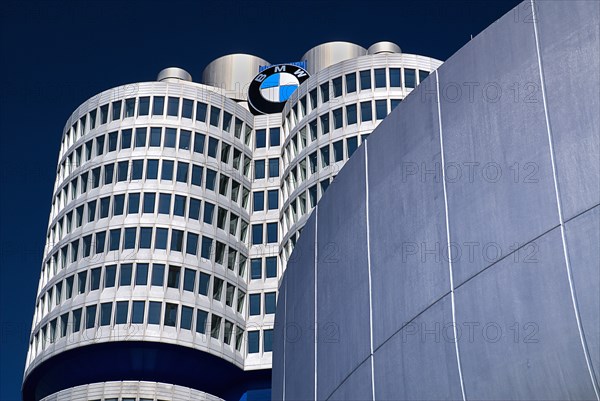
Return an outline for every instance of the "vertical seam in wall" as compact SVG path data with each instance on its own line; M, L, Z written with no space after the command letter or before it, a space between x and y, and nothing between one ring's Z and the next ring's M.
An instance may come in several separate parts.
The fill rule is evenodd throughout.
M317 307L317 277L318 255L318 205L317 205L314 212L315 214L315 222L314 249L314 401L317 401L317 364L318 330Z
M530 4L532 9L532 16L537 59L539 71L541 89L544 111L547 135L549 144L550 158L552 169L554 188L556 198L560 228L562 245L573 308L579 333L580 340L596 399L600 401L600 396L595 377L594 371L590 359L589 352L582 325L577 300L568 253L566 238L565 228L562 211L557 174L553 139L548 110L544 73L542 63L538 32L536 9L534 0L530 0Z
M282 373L283 377L282 394L282 401L285 401L286 395L286 354L287 332L287 279L284 283L284 315L283 338L283 371Z
M444 200L446 233L447 237L447 245L449 252L451 251L451 244L449 224L449 211L445 172L445 165L444 146L441 113L441 107L438 70L436 68L436 87L437 105L440 147L442 178ZM456 357L462 396L463 401L466 401L466 397L462 372L460 355L459 350L456 323L456 317L455 298L453 276L453 266L451 253L448 254L448 263L450 282L450 289L452 316L453 331Z
M367 257L368 279L369 301L369 317L370 339L370 353L371 375L371 383L372 401L376 400L375 395L375 385L374 380L375 376L374 371L374 350L373 327L373 313L372 290L371 256L370 245L370 230L369 207L369 180L368 157L368 141L365 141L364 148L365 146L365 199L366 221Z

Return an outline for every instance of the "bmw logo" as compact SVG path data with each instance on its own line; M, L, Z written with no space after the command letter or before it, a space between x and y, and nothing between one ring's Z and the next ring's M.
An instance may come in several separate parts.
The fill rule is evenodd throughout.
M268 114L282 112L285 103L299 86L303 82L309 77L308 73L301 67L289 64L282 64L269 67L257 75L250 84L248 91L248 99L251 111L255 114Z

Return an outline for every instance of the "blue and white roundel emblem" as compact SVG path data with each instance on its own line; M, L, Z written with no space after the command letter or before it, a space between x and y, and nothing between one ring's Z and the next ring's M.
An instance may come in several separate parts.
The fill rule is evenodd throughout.
M248 88L248 103L250 111L256 115L278 113L282 111L286 103L292 96L302 83L309 78L308 72L302 67L292 64L280 64L267 67L258 73L253 79Z
M266 78L260 86L260 92L263 98L271 102L285 102L298 87L299 83L298 79L293 75L289 73L277 73Z

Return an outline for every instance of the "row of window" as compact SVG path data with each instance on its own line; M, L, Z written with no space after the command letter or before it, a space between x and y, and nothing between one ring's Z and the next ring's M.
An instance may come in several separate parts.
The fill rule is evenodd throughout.
M239 118L235 117L230 113L212 105L210 106L206 103L189 99L169 96L166 100L167 104L165 109L165 96L146 96L115 101L103 105L90 111L79 119L64 135L61 154L79 138L91 130L109 122L128 118L148 116L161 117L165 115L165 110L167 116L192 120L205 123L211 126L219 128L223 131L231 133L238 139L243 140L246 145L250 146L252 127Z
M65 214L51 227L48 239L48 246L52 247L75 229L83 226L88 223L111 217L138 215L141 211L143 215L164 215L172 218L176 216L210 225L214 225L218 228L233 236L241 242L245 242L248 225L246 220L225 208L206 201L203 208L200 199L167 193L143 192L145 193L134 192L126 194L121 194L95 199L79 206Z
M86 270L71 275L58 282L41 296L36 306L37 316L41 318L44 313L49 313L54 307L71 298L78 295L111 288L132 287L158 287L163 289L170 288L193 293L210 298L218 302L224 302L226 306L233 308L239 313L243 312L245 292L238 288L236 297L236 285L226 281L203 272L197 272L196 269L172 265L167 266L160 263L141 263L137 262L107 265Z
M308 96L301 97L291 108L285 119L286 127L286 132L288 132L305 116L320 105L341 96L345 93L346 95L354 93L358 91L370 91L374 89L400 88L411 89L417 87L417 76L420 82L428 76L429 71L404 68L393 68L379 68L359 71L357 81L357 72L352 72L325 82L321 84L309 91Z
M34 336L34 350L37 355L39 342L41 342L41 349L63 337L89 329L129 324L133 325L144 324L175 328L181 330L186 330L202 334L210 333L210 337L219 340L228 345L232 345L232 340L235 336L234 346L238 352L241 348L244 330L234 323L216 314L190 306L158 301L133 300L127 301L106 302L90 305L67 312L52 320L41 328ZM234 334L234 325L236 329Z
M71 201L93 189L99 188L104 185L109 185L121 182L133 182L157 180L180 183L212 191L228 198L242 208L248 210L249 189L238 181L221 172L194 164L190 164L182 161L151 159L138 159L131 161L125 161L114 163L109 163L82 173L74 179L57 194L56 201L53 206L56 213ZM262 174L263 178L265 173L265 160L258 160L257 165L257 174ZM276 163L270 164L269 172L279 174L278 158Z

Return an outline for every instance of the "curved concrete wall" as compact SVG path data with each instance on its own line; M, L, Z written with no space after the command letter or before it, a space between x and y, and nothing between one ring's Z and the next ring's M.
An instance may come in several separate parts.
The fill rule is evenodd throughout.
M478 35L428 78L386 118L340 172L306 224L281 282L275 322L273 369L273 399L298 400L353 399L468 400L529 399L597 399L600 368L599 248L600 188L598 179L600 143L599 83L599 3L583 1L523 3Z

